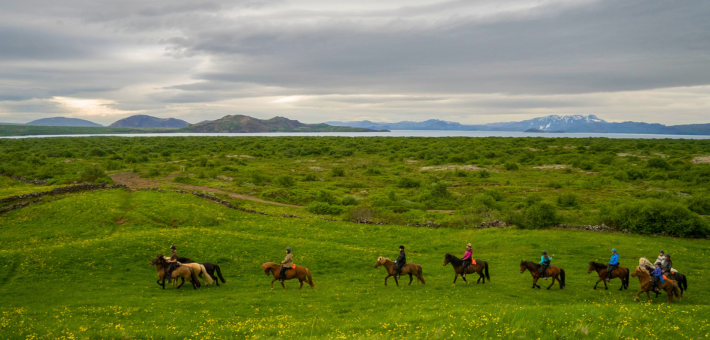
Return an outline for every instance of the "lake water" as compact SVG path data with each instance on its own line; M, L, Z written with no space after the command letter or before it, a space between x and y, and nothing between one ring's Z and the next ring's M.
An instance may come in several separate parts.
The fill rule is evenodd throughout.
M709 135L676 135L642 134L596 133L536 133L493 131L455 131L421 130L394 130L390 132L373 132L369 133L349 132L329 132L307 133L292 132L276 133L158 133L136 134L96 134L74 135L56 135L22 136L0 137L8 139L35 138L70 137L112 136L117 137L182 137L199 136L222 137L236 137L253 136L270 137L293 136L348 137L535 137L558 138L587 138L591 137L600 138L627 139L710 139Z

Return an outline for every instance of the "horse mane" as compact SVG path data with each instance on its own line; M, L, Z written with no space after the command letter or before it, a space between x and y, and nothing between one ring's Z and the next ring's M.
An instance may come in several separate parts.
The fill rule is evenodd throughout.
M527 261L521 260L522 262L523 263L528 266L532 265L533 268L539 267L541 265L532 261Z
M641 257L639 260L639 266L647 266L654 267L654 264L651 262L646 258L645 257Z
M607 265L593 261L591 261L590 264L594 266L597 269L606 269Z
M456 266L462 265L463 262L464 261L454 255L448 253L444 256L447 258L448 258L451 263Z
M387 262L388 261L392 261L388 258L380 256L378 259L378 263L383 264Z
M640 266L636 268L639 269L647 275L650 276L650 274L647 268L643 265Z

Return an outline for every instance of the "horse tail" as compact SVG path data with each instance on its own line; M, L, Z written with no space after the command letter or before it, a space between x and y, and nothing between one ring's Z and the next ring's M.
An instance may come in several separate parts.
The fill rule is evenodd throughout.
M215 264L213 265L219 278L220 280L221 278L222 283L226 283L225 279L223 277L219 266Z
M561 287L565 287L566 285L565 276L565 272L564 270L560 268L560 277Z
M189 267L186 267L190 270L191 278L192 283L196 285L197 287L201 287L201 284L193 268Z
M629 280L630 270L627 269L626 272L624 285L623 285L625 289L628 289L629 285Z
M676 283L673 287L673 294L676 299L681 299L681 291L678 285Z
M306 274L308 281L308 282L312 289L313 287L314 289L314 284L313 282L311 273L309 269L307 268L305 268Z
M206 269L204 265L200 264L200 267L202 272L205 276L207 280L208 283L210 284L214 283L214 279L208 274Z
M484 269L486 278L490 281L489 270L488 264L487 262L483 262L485 263L485 267Z
M423 284L425 284L425 281L423 277L423 270L421 266L419 266L418 271L418 277L419 281Z
M681 282L683 289L683 290L687 290L688 289L687 286L687 277L685 275L681 274L680 274L682 279Z

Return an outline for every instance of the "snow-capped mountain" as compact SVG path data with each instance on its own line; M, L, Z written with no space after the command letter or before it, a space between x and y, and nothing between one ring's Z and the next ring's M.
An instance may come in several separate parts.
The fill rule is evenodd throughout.
M660 124L654 124L639 122L608 122L594 115L571 115L565 116L551 115L518 122L506 122L475 125L465 125L458 123L433 119L422 122L411 122L407 121L394 123L381 123L369 121L347 122L327 122L328 125L359 127L373 129L402 130L448 130L471 131L514 131L521 132L529 130L539 132L561 131L568 132L615 133L652 134L677 134L710 135L710 124L699 124L668 126Z

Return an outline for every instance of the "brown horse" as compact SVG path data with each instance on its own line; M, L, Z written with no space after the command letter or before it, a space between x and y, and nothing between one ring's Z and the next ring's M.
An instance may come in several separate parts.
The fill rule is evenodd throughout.
M296 269L287 269L285 280L290 280L296 278L299 280L300 284L299 290L303 287L303 282L306 281L313 290L314 286L311 273L309 269L304 267L296 266ZM262 264L262 269L267 276L273 274L274 278L271 283L271 288L273 291L273 282L280 279L280 274L281 264L270 262L266 263ZM280 281L281 284L284 290L285 290L284 282Z
M533 284L532 288L542 288L536 282L543 276L539 272L541 268L540 264L529 261L521 260L520 267L520 272L521 274L528 270L531 274L533 278ZM547 270L547 277L551 277L552 279L551 285L547 287L548 290L553 286L556 279L560 285L560 289L562 289L566 286L565 279L565 271L557 266L549 266Z
M488 264L484 261L479 260L475 260L476 264L471 263L466 269L466 274L475 273L479 275L477 282L478 284L482 280L484 285L487 278L490 282L490 278L488 270ZM446 266L450 262L455 272L454 284L456 282L458 275L463 274L462 271L463 260L462 260L455 256L448 253L446 253L444 263L443 261L443 266ZM462 275L462 279L467 283L466 277Z
M426 284L422 274L422 268L420 265L412 263L407 263L401 270L401 275L409 275L410 280L409 285L411 284L415 275L421 284ZM398 285L397 272L393 269L394 265L394 262L388 259L380 256L374 266L376 268L380 266L384 266L388 274L385 278L384 284L387 286L387 280L390 276L394 277L397 287Z
M634 277L638 277L641 287L641 291L638 292L634 300L634 301L638 301L640 294L646 292L649 302L652 302L649 292L654 290L651 284L651 277L649 273L646 268L640 266L630 275ZM659 288L665 290L668 296L667 304L673 301L674 294L677 299L681 299L680 289L675 281L668 279L663 284L659 284Z
M596 271L598 275L599 279L595 284L594 289L596 290L598 283L603 281L605 286L605 290L609 290L606 282L607 274L607 265L602 263L598 263L590 260L590 265L588 269L588 274L594 271ZM619 266L616 270L613 271L611 279L620 278L622 284L619 290L628 289L629 281L629 271L627 268Z
M208 286L214 283L214 279L209 275L204 265L198 263L192 262L190 263L170 263L167 268L167 272L169 273L176 269L184 266L193 269L196 275L203 280L203 285Z
M171 272L171 277L176 283L178 278L182 278L182 283L176 288L180 288L184 283L186 279L193 284L193 290L201 286L198 278L193 269L189 267L181 266ZM164 254L159 254L148 264L155 265L158 273L159 278L156 282L160 285L165 289L166 270L168 264L165 258Z

